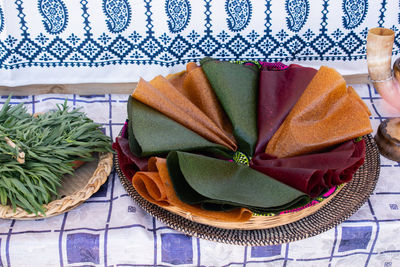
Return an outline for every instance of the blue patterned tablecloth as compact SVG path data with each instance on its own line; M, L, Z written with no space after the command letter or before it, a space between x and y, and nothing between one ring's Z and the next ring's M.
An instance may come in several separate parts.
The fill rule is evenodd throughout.
M396 32L393 54L397 55L400 51L399 0L283 0L279 1L265 0L79 0L0 0L0 85L13 86L27 84L106 82L136 82L141 76L148 80L156 75L174 73L189 61L198 61L205 56L228 60L239 60L248 59L270 61L299 62L303 65L318 67L323 64L336 68L342 74L367 73L366 60L366 37L369 29L375 27L392 28Z
M182 266L327 266L374 266L391 267L400 266L400 164L381 157L381 174L375 191L362 208L350 218L333 229L314 237L282 245L253 247L223 244L187 236L169 228L149 215L136 205L123 188L114 170L105 185L98 192L82 205L67 213L52 218L30 221L0 220L0 266L114 266L171 266L175 264ZM56 103L62 103L67 96L69 106L80 107L93 119L104 126L106 133L114 139L119 132L126 118L127 95L96 95L90 96L68 95L37 95L39 96L12 97L12 105L23 102L31 112L47 111L54 108ZM359 85L355 88L372 112L371 121L375 132L381 120L386 118L400 115L390 111L370 85ZM7 98L3 95L0 99L0 107Z

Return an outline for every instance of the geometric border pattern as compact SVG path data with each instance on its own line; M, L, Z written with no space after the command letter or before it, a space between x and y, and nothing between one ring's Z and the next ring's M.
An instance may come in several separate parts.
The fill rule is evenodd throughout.
M348 61L366 58L365 40L368 32L368 28L359 28L348 30L339 29L328 31L328 19L330 0L323 0L319 30L313 30L305 28L302 34L297 34L284 29L272 34L271 6L272 0L265 0L265 10L257 10L262 13L265 21L263 29L254 29L246 33L221 30L217 33L213 28L211 16L212 12L212 0L203 0L205 9L204 14L204 32L194 30L185 34L181 33L173 34L167 32L155 34L153 13L154 5L151 0L143 0L146 12L145 33L140 33L136 31L114 34L107 32L93 34L88 0L79 1L82 13L84 35L79 36L73 33L67 36L51 35L42 32L35 36L30 33L22 0L16 0L14 4L18 13L20 36L9 35L0 41L0 69L16 69L30 67L77 67L81 66L92 67L100 67L108 65L149 65L172 66L193 61L197 61L206 56L224 60L260 60L272 62L303 61ZM400 48L400 33L398 25L392 25L391 29L396 32L393 54L399 54ZM385 21L386 0L382 0L378 25L382 26ZM248 18L253 17L251 12L257 12L248 8ZM131 15L128 11L129 18L125 18L125 22L129 23Z

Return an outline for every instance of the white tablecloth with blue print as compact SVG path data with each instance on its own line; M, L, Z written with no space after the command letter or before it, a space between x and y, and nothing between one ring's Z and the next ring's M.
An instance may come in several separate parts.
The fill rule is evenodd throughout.
M379 26L393 29L397 36L393 52L395 56L400 52L399 26L400 0L283 0L279 1L265 0L39 0L0 0L0 85L14 86L26 84L116 82L137 82L140 76L149 79L159 74L166 75L180 69L186 62L197 61L206 56L227 60L252 59L268 61L298 62L307 66L329 65L338 69L341 74L367 73L366 62L366 36L370 28Z
M333 266L374 266L391 267L400 266L400 185L399 181L400 164L381 157L381 174L375 191L362 208L346 221L334 228L317 236L291 243L272 246L251 247L222 244L188 236L167 227L142 210L128 195L114 170L105 185L93 196L79 207L67 213L51 218L32 221L0 220L0 266L27 266L31 267L56 266L102 266L106 267L129 266L171 266L177 264L181 266ZM12 104L24 103L32 113L53 109L56 103L63 103L66 96L70 106L83 108L89 117L103 125L106 133L114 139L119 132L126 118L127 95L96 95L90 96L68 95L38 95L40 96L12 97ZM390 111L371 86L358 84L355 88L372 112L371 120L375 133L380 121L386 118L400 115ZM0 108L6 99L4 95L0 100Z

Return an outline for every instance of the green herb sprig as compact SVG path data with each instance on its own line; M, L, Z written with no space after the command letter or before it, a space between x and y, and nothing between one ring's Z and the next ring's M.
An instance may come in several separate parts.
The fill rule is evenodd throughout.
M99 126L78 109L70 110L67 105L67 99L62 105L58 104L57 109L37 116L31 116L22 104L11 106L9 97L0 111L0 205L11 205L14 210L18 206L30 213L45 213L43 206L58 197L57 189L60 185L61 178L66 174L73 174L73 160L90 161L94 159L92 155L96 152L112 152L110 138L102 133Z

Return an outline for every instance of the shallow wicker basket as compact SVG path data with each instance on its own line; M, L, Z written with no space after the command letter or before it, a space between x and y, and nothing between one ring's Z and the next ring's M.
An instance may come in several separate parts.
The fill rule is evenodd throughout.
M11 206L4 206L0 205L0 218L7 219L28 220L44 218L55 216L66 212L78 206L99 190L100 186L105 183L110 173L113 166L113 153L99 153L98 157L96 160L87 163L75 170L74 175L68 175L64 176L61 183L62 185L58 191L61 197L60 199L55 200L44 206L46 211L45 215L40 213L37 215L33 213L29 213L22 209L17 207L15 212Z
M215 221L192 215L183 210L176 208L162 208L149 202L140 196L134 188L130 180L120 171L117 155L114 159L115 167L120 178L122 184L130 196L147 212L170 227L186 234L214 241L232 244L256 246L278 244L295 241L313 236L328 230L339 224L356 212L367 200L372 193L378 180L380 169L380 156L375 142L371 135L366 135L364 139L366 143L366 155L364 164L359 168L350 182L338 189L330 196L319 203L299 211L272 216L253 216L249 221L241 223L228 223Z

